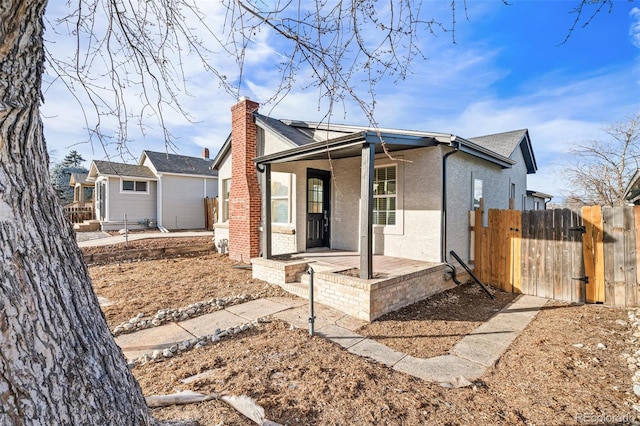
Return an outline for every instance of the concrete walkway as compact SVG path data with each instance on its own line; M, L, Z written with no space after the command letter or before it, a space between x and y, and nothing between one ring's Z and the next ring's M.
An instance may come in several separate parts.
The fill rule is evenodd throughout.
M86 247L101 246L117 244L125 242L125 235L110 236L110 234L103 232L96 232L94 233L77 233L78 246L81 248ZM213 241L213 231L196 231L174 232L165 233L159 231L156 233L147 232L141 233L129 233L128 238L129 242L138 240L156 238L198 237L204 237L211 236ZM94 234L89 237L85 236L81 234ZM98 234L103 234L102 236Z
M396 370L427 381L439 383L445 386L464 386L479 378L494 365L513 341L529 324L548 299L522 295L457 343L447 355L430 358L417 358L394 350L380 343L355 333L365 322L320 304L314 306L316 334L340 345L351 353L380 362ZM272 297L235 305L222 310L177 323L171 323L118 337L115 341L122 349L126 358L130 361L156 349L161 350L193 338L212 334L218 329L236 327L251 321L269 316L288 322L298 328L308 329L308 301L300 298Z

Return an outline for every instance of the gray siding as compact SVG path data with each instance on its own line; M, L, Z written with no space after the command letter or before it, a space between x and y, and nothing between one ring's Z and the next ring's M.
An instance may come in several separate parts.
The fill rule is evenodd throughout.
M156 220L156 181L147 181L148 193L132 192L121 192L121 179L109 176L108 181L108 190L107 215L106 220L109 222L123 222L125 214L127 215L127 221L133 224L140 221L149 220Z
M163 175L162 178L162 225L168 229L197 229L204 228L204 207L205 187L215 188L217 195L217 182L213 179L208 179L197 177L185 177L174 175Z

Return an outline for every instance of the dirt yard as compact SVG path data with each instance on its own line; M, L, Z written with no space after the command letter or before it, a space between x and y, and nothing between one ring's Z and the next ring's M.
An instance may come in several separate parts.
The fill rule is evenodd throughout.
M135 367L133 371L146 395L171 393L189 388L200 392L250 396L264 407L269 420L290 425L402 424L407 425L434 424L460 425L479 424L563 425L568 424L623 424L637 418L631 379L634 373L623 355L633 355L640 348L629 324L627 310L593 305L576 306L550 302L524 332L510 347L496 365L469 388L451 389L428 383L351 354L334 344L318 337L309 338L305 330L291 330L289 324L274 321L209 346L161 362ZM210 254L201 256L89 266L96 293L115 303L103 309L109 325L117 324L141 312L152 313L162 308L179 307L198 301L241 294L259 297L285 294L278 288L252 279L249 270L238 267L225 256ZM388 315L358 331L394 348L419 357L429 357L443 354L460 339L512 300L515 296L495 290L496 301L491 301L477 286L465 285ZM153 410L155 416L164 419L196 418L203 425L244 425L252 424L223 402L213 401ZM180 380L208 370L211 374L190 384L183 384Z

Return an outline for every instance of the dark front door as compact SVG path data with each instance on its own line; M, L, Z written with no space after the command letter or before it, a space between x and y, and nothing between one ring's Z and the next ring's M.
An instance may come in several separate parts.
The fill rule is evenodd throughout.
M330 243L329 239L330 233L330 195L331 177L330 172L312 169L308 169L307 174L307 248L320 247L329 247Z

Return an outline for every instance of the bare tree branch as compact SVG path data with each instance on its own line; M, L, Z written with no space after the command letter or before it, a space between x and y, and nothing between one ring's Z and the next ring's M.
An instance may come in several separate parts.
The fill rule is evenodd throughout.
M604 140L593 140L576 146L569 151L569 157L561 169L561 175L571 183L572 189L568 195L572 200L580 200L582 204L593 204L614 206L619 205L624 205L624 192L633 174L639 168L640 154L640 113L622 122L612 124L606 128L605 132L609 137Z

